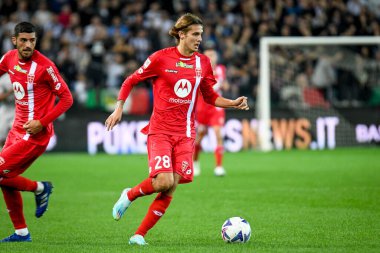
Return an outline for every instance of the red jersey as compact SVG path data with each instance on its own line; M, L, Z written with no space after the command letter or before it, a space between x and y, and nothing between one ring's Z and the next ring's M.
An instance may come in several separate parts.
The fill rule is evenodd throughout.
M196 112L197 118L200 124L209 125L207 126L218 125L223 125L224 121L225 113L223 108L215 107L208 104L203 100L203 97L200 97L198 103L197 102ZM217 81L213 88L217 93L221 95L222 91L221 90L223 82L226 80L226 70L225 66L221 65L218 65L215 67L214 74ZM217 117L219 119L212 119L213 116Z
M170 135L183 136L195 138L195 129L194 125L195 115L194 110L198 95L199 90L206 102L214 105L218 95L212 88L216 81L208 57L196 52L190 57L181 55L176 47L170 47L158 51L150 56L145 62L142 67L137 70L123 82L119 95L119 100L126 100L133 86L142 81L149 78L153 79L153 84L154 104L150 122L144 132L150 134L162 133Z
M53 62L36 50L34 52L30 60L24 61L19 59L17 48L5 54L0 60L0 75L8 72L13 86L15 101L15 119L11 131L16 136L32 143L42 145L46 145L51 137L54 133L52 122L68 109L72 105L73 101L71 94L66 83L62 78ZM29 134L23 129L23 125L29 120L39 120L44 127L42 131L34 135ZM56 96L59 96L59 103L55 105Z

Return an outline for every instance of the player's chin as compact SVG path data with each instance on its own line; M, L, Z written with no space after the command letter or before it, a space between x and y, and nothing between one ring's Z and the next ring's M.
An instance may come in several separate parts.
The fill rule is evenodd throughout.
M28 59L32 56L33 52L34 51L25 51L21 54L24 59Z

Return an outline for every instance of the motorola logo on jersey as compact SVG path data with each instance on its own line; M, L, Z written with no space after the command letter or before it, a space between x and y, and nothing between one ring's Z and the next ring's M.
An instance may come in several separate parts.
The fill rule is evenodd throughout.
M186 79L181 79L177 81L174 87L174 91L177 96L181 98L188 96L192 89L192 86L190 82Z
M16 99L21 100L25 95L25 91L22 85L18 82L14 82L13 85L14 94L16 98Z

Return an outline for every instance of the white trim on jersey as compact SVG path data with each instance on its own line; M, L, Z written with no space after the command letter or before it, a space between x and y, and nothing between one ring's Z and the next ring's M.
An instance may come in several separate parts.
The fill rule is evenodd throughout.
M201 80L201 76L197 74L196 75L196 80L192 94L191 102L187 113L187 118L186 135L187 137L191 137L191 115L194 108L195 103L197 94L197 90ZM200 57L195 55L196 61L195 71L198 71L196 70L201 69L201 64Z
M34 116L34 89L33 84L34 78L29 78L29 76L34 76L36 68L37 68L37 63L33 61L32 62L28 75L27 80L28 102L28 120L33 120ZM25 134L23 138L24 140L28 140L30 136L30 134L28 133L26 134Z

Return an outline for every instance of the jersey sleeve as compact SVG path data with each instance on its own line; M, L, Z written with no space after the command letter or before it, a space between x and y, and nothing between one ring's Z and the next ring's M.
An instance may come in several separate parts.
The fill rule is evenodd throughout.
M1 76L8 71L7 63L7 59L6 58L9 53L8 51L8 53L2 56L0 60L0 76Z
M213 73L210 62L211 61L207 60L204 65L205 65L203 69L205 70L205 73L203 78L200 84L200 90L204 99L206 103L213 105L215 105L215 101L219 95L214 91L213 87L216 83L217 82Z
M46 67L45 79L49 84L53 93L59 98L58 102L50 112L40 119L41 124L46 127L50 123L52 122L69 109L73 103L73 99L70 91L66 83L61 76L55 65L51 64L50 66Z
M157 77L158 73L157 74L158 70L157 66L159 66L159 54L158 51L147 58L143 65L131 75L123 81L118 97L118 100L122 100L125 101L128 97L133 87L134 86L138 84L138 83L147 79L153 78Z

